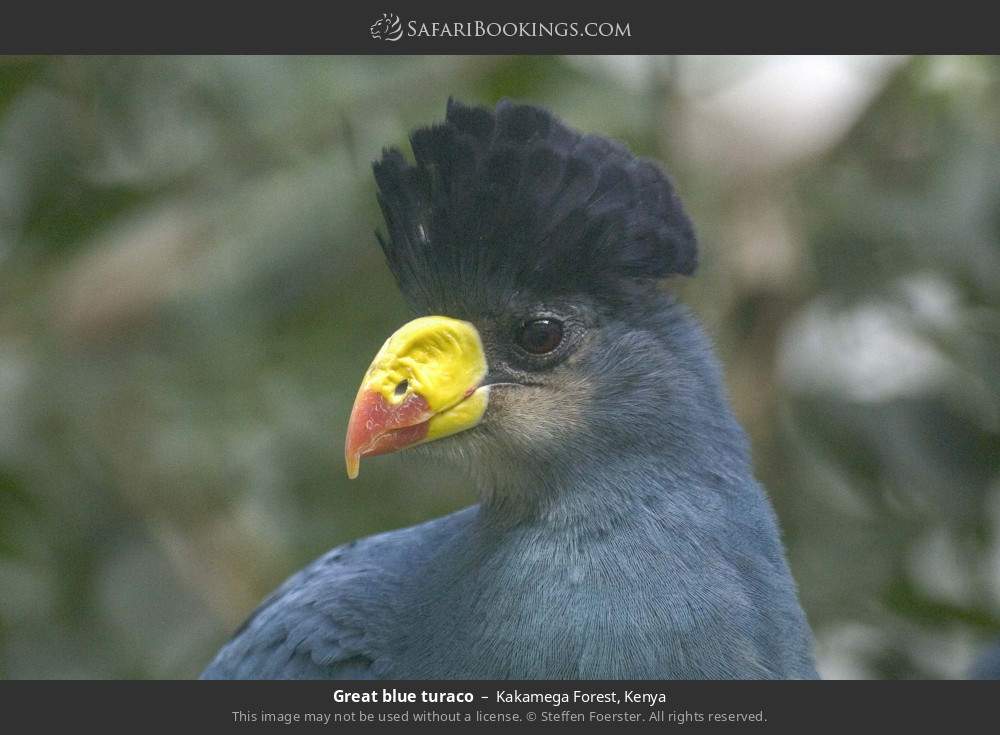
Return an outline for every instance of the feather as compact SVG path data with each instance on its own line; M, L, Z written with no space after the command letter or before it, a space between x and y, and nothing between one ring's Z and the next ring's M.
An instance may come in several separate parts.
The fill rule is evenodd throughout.
M388 263L405 297L420 310L433 311L453 304L457 294L500 293L504 291L583 292L620 299L642 284L674 274L691 275L698 259L694 231L667 176L651 161L634 157L622 144L599 136L578 134L544 109L501 101L494 110L467 106L450 99L444 123L417 130L410 136L415 162L409 163L398 149L388 149L373 167L388 234L379 238Z

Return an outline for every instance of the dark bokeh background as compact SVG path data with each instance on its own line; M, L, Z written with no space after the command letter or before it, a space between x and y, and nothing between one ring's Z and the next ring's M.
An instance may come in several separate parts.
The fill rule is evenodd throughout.
M817 633L821 672L830 677L960 677L976 651L1000 632L1000 61L990 57L880 58L422 57L0 58L0 674L9 677L188 677L196 674L227 635L277 582L322 551L353 537L421 521L473 501L467 489L405 455L367 462L359 482L346 481L342 460L343 431L359 377L384 338L408 317L371 233L380 224L369 166L384 144L405 144L407 129L441 118L448 95L486 104L505 96L548 105L576 127L613 136L667 164L699 227L704 263L697 278L673 284L700 315L719 347L736 410L754 440L756 467L778 510L806 610Z

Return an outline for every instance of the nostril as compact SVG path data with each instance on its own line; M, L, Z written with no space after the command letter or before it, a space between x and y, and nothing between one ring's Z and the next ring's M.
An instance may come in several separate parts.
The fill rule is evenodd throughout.
M405 379L396 385L394 392L396 396L401 396L405 394L408 389L408 380Z

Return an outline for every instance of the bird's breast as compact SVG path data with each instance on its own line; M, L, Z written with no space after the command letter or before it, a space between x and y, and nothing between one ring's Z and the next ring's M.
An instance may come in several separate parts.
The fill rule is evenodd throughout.
M457 568L436 571L434 584L424 584L419 591L420 602L409 606L411 617L406 638L391 648L403 652L398 675L449 678L645 678L667 675L669 668L684 659L683 645L695 624L689 603L679 604L677 596L683 586L671 582L672 572L667 565L652 566L635 554L614 553L613 558L577 547L570 549L534 541L512 550L492 549L490 553L468 554Z

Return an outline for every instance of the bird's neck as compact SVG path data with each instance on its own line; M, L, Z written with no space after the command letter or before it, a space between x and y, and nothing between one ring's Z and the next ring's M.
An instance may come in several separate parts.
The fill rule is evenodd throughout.
M746 464L736 455L727 463L703 461L696 455L686 457L665 452L652 458L644 449L639 457L627 452L610 457L595 457L562 464L558 470L535 473L523 469L496 479L484 495L480 511L481 522L498 531L531 528L542 534L569 540L620 533L639 540L648 531L690 515L691 507L706 508L725 504L737 485L752 481Z

